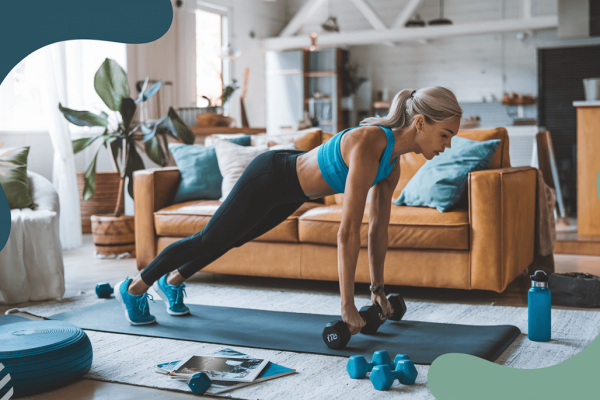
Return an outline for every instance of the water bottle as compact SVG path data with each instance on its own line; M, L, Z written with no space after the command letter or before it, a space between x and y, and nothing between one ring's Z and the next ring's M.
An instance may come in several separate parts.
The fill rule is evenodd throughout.
M543 270L539 270L529 277L532 279L532 286L528 293L528 338L533 341L546 342L551 340L551 294L548 288L548 276Z

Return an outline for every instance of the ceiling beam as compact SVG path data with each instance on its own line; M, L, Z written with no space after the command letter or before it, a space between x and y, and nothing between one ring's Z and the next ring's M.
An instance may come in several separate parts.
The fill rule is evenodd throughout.
M365 0L351 0L356 7L367 20L375 30L383 30L387 29L387 27L371 7L367 4ZM394 47L393 42L386 42L383 43L390 47Z
M326 0L307 0L294 16L289 22L279 35L281 37L290 37L296 33L309 19L317 10L322 4Z
M397 18L392 24L391 29L399 28L404 28L407 21L414 15L417 8L421 4L422 0L409 0L408 4L404 8Z
M319 35L316 42L318 46L330 47L344 45L356 45L379 44L386 41L400 42L417 41L424 39L440 39L459 36L513 32L532 30L552 29L558 27L558 16L544 16L539 17L482 21L477 22L457 24L446 26L432 26L424 28L409 28L378 30L362 30ZM310 46L310 39L308 35L291 37L278 37L262 39L262 47L268 50L281 50L303 48Z

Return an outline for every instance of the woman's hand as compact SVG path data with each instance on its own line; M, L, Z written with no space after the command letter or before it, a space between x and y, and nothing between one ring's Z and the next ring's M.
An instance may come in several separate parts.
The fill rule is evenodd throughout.
M371 299L373 304L378 304L381 308L382 312L382 316L385 320L394 313L394 310L387 298L386 299L385 293L376 294L372 293Z
M343 307L341 311L341 315L342 319L349 329L350 333L353 335L359 333L362 328L366 325L366 321L361 317L355 305L353 304L347 307Z

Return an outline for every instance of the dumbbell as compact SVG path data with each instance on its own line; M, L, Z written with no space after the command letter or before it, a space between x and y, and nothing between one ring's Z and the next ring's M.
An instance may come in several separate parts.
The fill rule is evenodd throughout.
M377 365L372 368L370 379L375 389L381 391L388 390L397 378L401 384L410 385L415 383L418 373L414 364L407 355L397 355L395 360L396 362L394 371L391 369L389 365Z
M191 390L194 394L198 394L200 395L204 394L211 384L211 380L206 373L202 372L198 372L193 375L188 381L188 385Z
M101 298L110 298L114 291L114 290L109 283L102 283L97 285L95 290L98 297Z
M405 302L402 296L398 293L388 294L387 298L394 310L394 313L387 318L392 320L397 321L401 320L406 313L407 309ZM376 333L380 326L386 321L381 320L383 312L379 304L372 304L361 308L361 311L366 311L367 309L372 307L375 308L379 318L379 324L366 325L362 328L360 332L364 334L372 334Z
M351 334L346 324L341 320L336 320L327 324L322 334L322 338L327 346L332 349L343 349L347 344L351 338ZM371 331L375 332L381 324L381 321L379 316L379 312L376 307L374 305L361 308L359 312L360 316L365 320L366 324L363 328L370 332Z
M352 379L361 379L365 377L368 372L371 372L372 368L378 365L387 365L391 368L395 368L395 364L399 361L404 359L405 355L399 354L396 357L393 363L387 351L383 350L379 350L374 353L372 358L372 362L368 363L362 355L351 356L346 367L347 371Z
M338 320L327 323L322 335L324 341L330 349L343 349L347 344L351 337L349 330L343 321ZM374 334L378 330L382 323L381 316L382 312L381 307L376 303L360 308L359 313L366 323L360 332L364 334ZM396 321L401 320L405 314L407 309L405 302L401 295L397 293L393 293L386 297L394 309L394 314L388 318Z

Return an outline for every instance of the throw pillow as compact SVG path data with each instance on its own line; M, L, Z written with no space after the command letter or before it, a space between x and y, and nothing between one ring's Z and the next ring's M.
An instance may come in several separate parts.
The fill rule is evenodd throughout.
M213 135L206 137L204 141L204 146L213 146L219 141L223 140L227 140L240 145L245 146L251 146L251 136L246 134L213 134Z
M288 142L290 143L276 144L272 144L274 145L269 144L269 150L292 150L296 149L294 142Z
M181 181L175 196L174 203L203 199L214 200L218 200L221 196L221 188L223 178L219 169L215 147L213 146L190 145L175 143L169 143L169 149L181 174ZM241 137L232 138L226 140L246 147L250 145L250 137L246 135Z
M221 190L222 194L221 201L225 200L231 191L245 169L255 157L268 150L268 146L250 146L246 147L238 145L225 141L216 143L215 147L219 168L223 177Z
M434 208L441 212L447 211L460 202L461 198L465 197L468 175L471 172L487 169L490 164L496 148L500 143L499 139L484 141L475 141L455 136L452 140L452 146L443 153L426 162L416 173L406 186L394 204L398 205L423 206Z
M2 170L6 172L6 176L0 175L0 183L7 198L10 209L14 209L29 208L33 206L33 201L29 189L29 185L27 175L27 160L30 147L28 146L5 148L0 149L0 154L3 154L10 150L13 152L0 157L0 161L13 163L15 166L2 166Z

